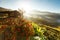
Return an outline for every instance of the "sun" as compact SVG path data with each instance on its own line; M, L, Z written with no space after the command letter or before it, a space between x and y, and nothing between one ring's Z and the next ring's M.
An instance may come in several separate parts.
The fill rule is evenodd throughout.
M31 5L27 2L24 2L20 3L20 8L22 9L27 13L32 9Z
M26 18L26 16L29 17L30 17L30 11L32 11L32 6L29 0L27 3L27 1L24 1L16 3L18 4L17 7L24 12L23 14Z

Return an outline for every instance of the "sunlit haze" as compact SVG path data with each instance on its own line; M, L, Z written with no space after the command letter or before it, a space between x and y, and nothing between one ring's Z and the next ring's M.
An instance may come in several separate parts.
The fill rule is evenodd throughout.
M25 1L26 2L18 2L17 5L18 3L18 8L23 10L27 13L29 13L29 12L32 8L30 3Z
M25 10L27 12L29 12L31 10L35 10L44 11L55 12L60 13L60 0L8 0L10 1L6 0L0 0L0 7L3 7L11 9L18 9L19 8Z

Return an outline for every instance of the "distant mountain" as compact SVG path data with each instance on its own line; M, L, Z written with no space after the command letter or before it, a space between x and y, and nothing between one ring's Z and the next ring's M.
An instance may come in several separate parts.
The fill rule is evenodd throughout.
M27 14L30 15L30 19L29 18L28 16L27 19L34 21L34 22L44 24L52 26L55 26L60 25L60 13L58 13L46 12L37 11L33 11Z
M11 9L7 9L2 7L0 7L0 11L13 11Z

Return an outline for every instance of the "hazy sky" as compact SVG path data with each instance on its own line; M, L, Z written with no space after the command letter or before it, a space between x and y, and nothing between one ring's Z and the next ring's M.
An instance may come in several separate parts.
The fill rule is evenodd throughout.
M47 11L56 12L60 13L60 0L0 0L0 7L11 8L12 9L25 8L26 10L29 9L39 10L43 11Z

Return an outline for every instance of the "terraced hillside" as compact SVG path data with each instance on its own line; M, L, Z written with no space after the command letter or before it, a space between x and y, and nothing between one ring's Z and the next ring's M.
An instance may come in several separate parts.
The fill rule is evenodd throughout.
M60 40L60 31L55 29L56 28L52 28L49 26L44 25L46 26L42 27L42 28L46 28L46 32L45 30L44 34L47 38L47 40Z

